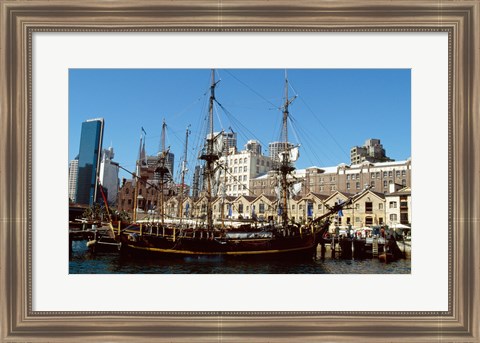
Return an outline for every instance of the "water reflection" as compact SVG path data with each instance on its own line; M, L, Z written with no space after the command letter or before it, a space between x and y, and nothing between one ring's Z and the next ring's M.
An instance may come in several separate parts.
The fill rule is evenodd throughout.
M91 253L86 247L86 241L73 241L72 254L69 262L70 274L197 274L409 274L411 270L411 260L401 260L386 264L375 259L359 260L346 260L334 259L299 261L280 261L270 260L266 261L254 260L226 259L219 257L189 257L172 260L168 260L133 257L126 257L117 253Z

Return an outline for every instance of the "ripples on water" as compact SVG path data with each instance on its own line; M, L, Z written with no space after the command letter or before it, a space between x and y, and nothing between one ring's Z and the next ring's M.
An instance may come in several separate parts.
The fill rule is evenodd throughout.
M150 259L135 257L134 258L122 256L118 253L100 253L92 254L86 247L86 241L75 241L73 244L72 255L69 262L70 274L110 274L114 273L121 274L409 274L411 270L411 260L401 260L387 264L379 262L378 259L354 260L345 260L325 258L325 260L316 260L300 262L278 261L263 261L228 259L224 259L220 257L202 257L198 258L190 257L172 260L164 260L160 258Z

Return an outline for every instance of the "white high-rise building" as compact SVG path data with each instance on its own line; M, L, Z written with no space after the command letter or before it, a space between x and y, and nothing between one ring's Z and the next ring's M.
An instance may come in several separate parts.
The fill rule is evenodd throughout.
M99 176L101 185L106 189L107 200L110 205L116 203L119 186L119 180L118 176L119 172L119 164L113 161L114 155L113 147L109 147L109 149L104 149L102 152L102 156L100 166L100 171Z
M78 155L74 160L70 161L69 166L68 187L69 198L71 201L75 201L76 197L76 193L78 177Z
M268 172L273 166L271 158L267 156L259 154L257 149L238 151L231 147L229 155L220 157L220 161L225 167L219 169L218 180L217 196L221 196L224 194L228 196L233 196L248 195L252 194L249 189L250 180Z

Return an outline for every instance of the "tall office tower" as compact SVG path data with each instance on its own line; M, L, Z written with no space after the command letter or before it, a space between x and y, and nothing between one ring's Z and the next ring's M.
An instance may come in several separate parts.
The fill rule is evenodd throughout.
M224 130L223 135L223 150L225 154L232 148L238 149L237 148L237 134L234 132L225 132ZM221 133L222 132L214 132L214 137L217 138ZM207 138L210 138L210 134L207 134Z
M230 148L237 148L237 134L234 132L224 132L224 137L226 144L226 148L225 146L227 152Z
M78 164L78 178L76 194L76 203L81 204L93 205L97 199L97 188L99 173L103 136L104 126L104 119L102 118L88 120L82 123Z
M69 198L70 201L74 202L76 198L76 194L78 175L78 155L74 160L70 161L69 166L68 186Z
M285 150L285 144L284 142L280 142L276 141L278 142L273 142L269 143L269 155L271 159L275 162L279 162L280 160L279 154ZM287 149L290 149L294 147L293 143L288 142L287 145Z
M245 150L251 152L255 154L260 155L262 154L262 147L260 143L256 140L249 140L245 145Z
M118 176L119 172L119 164L113 161L114 156L114 152L113 147L109 147L109 149L103 149L102 154L99 176L101 184L104 188L106 193L107 200L109 204L114 204L117 199L118 190L119 186L119 180Z
M195 199L199 197L200 193L203 189L203 175L204 167L202 166L196 165L195 168L193 177L192 192L192 197Z

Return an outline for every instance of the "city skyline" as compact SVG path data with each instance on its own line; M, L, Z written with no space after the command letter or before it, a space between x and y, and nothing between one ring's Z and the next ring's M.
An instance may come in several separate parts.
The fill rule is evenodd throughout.
M189 143L188 156L190 172L187 181L190 185L200 144L203 138L201 133L207 109L211 71L206 69L151 69L71 69L69 73L69 161L75 158L78 153L81 122L92 118L101 117L105 119L103 148L113 147L116 155L115 161L128 170L134 171L138 153L142 128L146 133L146 155L154 155L159 151L161 127L164 117L167 123L166 144L175 155L175 170L183 158L185 128L190 125L191 136ZM289 98L298 95L290 106L291 122L289 140L302 146L297 168L313 166L331 166L350 162L350 148L363 145L368 138L380 139L389 157L400 161L411 157L411 113L410 108L411 74L409 69L288 69ZM216 78L220 80L216 88L215 130L236 131L238 138L237 146L240 151L248 140L255 139L261 143L263 153L268 155L268 143L280 140L281 108L284 101L285 70L278 69L246 70L241 69L225 70L216 70ZM121 172L120 177L130 178L125 172Z

